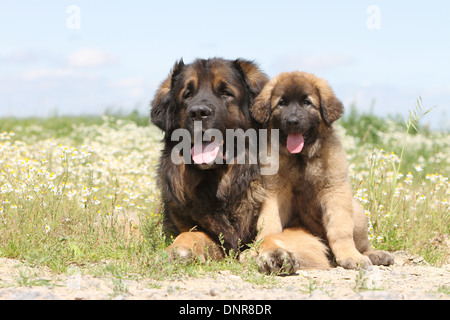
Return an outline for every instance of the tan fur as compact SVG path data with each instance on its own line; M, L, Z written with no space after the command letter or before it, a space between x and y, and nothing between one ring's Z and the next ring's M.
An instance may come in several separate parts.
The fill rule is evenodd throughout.
M221 260L223 257L223 252L211 238L204 232L193 231L191 232L184 232L179 235L170 246L166 248L170 255L171 259L180 259L185 261L190 259L197 258L201 261L205 261L208 257L217 260Z
M258 261L260 268L267 272L277 271L281 262L276 260L288 261L294 266L298 262L299 267L312 267L325 268L329 266L326 246L330 248L338 264L346 268L369 267L372 263L381 264L393 264L392 256L387 252L371 250L370 244L367 238L367 222L362 207L353 197L348 177L346 156L339 139L331 124L340 117L344 108L325 80L304 72L281 73L271 80L264 88L251 108L252 115L268 129L282 129L275 126L282 120L282 108L277 106L280 100L289 92L295 92L295 97L308 98L313 104L308 107L309 119L319 125L311 126L315 138L306 143L300 154L290 154L284 145L280 143L279 158L279 170L276 175L264 176L268 196L263 204L258 224L259 238L263 240ZM289 108L300 108L301 102L291 98Z
M277 234L273 234L266 236L261 246L260 252L262 253L261 256L267 255L280 248L288 252L292 252L294 256L298 261L302 269L313 268L324 269L328 267L329 263L327 257L327 253L328 251L326 245L321 242L319 238L313 236L304 229L298 227L296 228L290 228L284 229L282 233Z
M268 192L267 197L263 204L260 215L258 219L257 226L259 232L256 239L258 241L266 236L270 234L276 233L280 233L287 224L291 217L289 213L291 212L292 194L290 191L278 190L280 191L278 194L273 192Z

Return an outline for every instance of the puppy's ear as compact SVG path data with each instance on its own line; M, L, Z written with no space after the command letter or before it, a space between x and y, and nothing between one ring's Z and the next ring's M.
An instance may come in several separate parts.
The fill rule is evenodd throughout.
M273 85L270 81L269 83L265 85L265 86L261 92L256 98L254 102L250 107L250 111L252 118L261 124L265 124L269 121L271 114L271 100Z
M344 107L342 103L335 95L333 91L329 85L327 81L318 78L316 82L316 87L319 94L320 100L320 109L321 115L324 121L327 126L331 126L331 124L340 118L344 111Z
M239 72L243 79L244 84L247 88L250 94L251 101L260 93L264 86L268 81L268 77L262 72L254 62L242 59L236 59L233 63L234 68Z
M168 77L163 81L155 94L154 98L151 103L151 122L162 130L166 132L170 129L170 125L174 120L170 118L174 116L170 114L170 107L173 102L173 97L171 93L171 88L173 87L176 80L178 76L181 72L185 65L181 58L180 61L176 62L170 73Z

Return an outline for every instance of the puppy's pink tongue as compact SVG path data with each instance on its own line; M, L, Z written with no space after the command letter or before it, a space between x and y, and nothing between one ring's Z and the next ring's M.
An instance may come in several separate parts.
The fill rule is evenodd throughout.
M301 133L290 133L288 136L286 144L287 144L287 149L288 149L290 153L300 153L302 150L304 146L304 139Z
M220 146L217 142L204 142L200 145L198 145L194 144L194 145L191 149L191 153L194 163L199 164L209 164L213 162L216 158L219 152Z

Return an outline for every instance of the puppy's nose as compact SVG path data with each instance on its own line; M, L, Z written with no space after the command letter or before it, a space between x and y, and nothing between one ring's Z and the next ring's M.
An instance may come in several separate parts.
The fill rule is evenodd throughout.
M299 119L296 117L290 117L286 119L286 123L289 129L294 129L298 127L300 123Z
M188 115L191 120L204 120L209 117L212 113L212 109L209 107L205 105L195 105L197 106L192 106L188 111Z

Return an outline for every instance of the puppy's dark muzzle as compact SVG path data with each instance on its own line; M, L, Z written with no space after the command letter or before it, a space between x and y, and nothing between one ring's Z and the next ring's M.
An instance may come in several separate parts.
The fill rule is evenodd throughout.
M187 114L188 112L188 116L191 121L205 121L209 119L212 115L213 114L213 110L209 107L205 105L196 105L189 108Z
M283 122L283 127L284 131L286 134L293 133L304 133L308 128L308 124L306 120L297 116L290 116L286 118L285 118Z
M289 133L290 132L299 132L300 126L300 120L299 118L295 116L291 116L286 119L286 127Z

